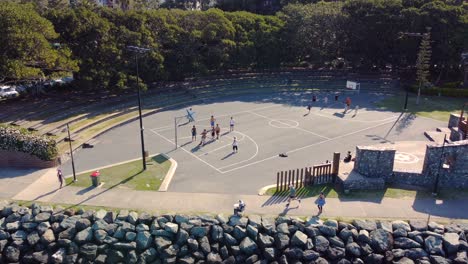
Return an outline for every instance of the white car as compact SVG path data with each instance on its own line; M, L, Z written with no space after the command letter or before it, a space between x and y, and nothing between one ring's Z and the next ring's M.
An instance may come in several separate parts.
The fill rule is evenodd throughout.
M13 87L9 86L0 86L0 98L10 98L19 96L19 94Z

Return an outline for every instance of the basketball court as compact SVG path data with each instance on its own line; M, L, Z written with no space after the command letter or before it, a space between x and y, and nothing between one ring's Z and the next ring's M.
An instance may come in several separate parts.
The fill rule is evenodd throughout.
M375 105L376 101L383 99L387 95L348 92L341 94L339 100L335 101L333 93L314 93L319 101L311 103L312 92L289 93L285 94L275 93L265 95L243 96L191 105L195 114L195 122L188 122L185 108L166 111L144 118L146 149L151 153L165 153L178 162L178 168L169 187L169 191L193 192L208 192L254 194L260 187L274 183L277 171L305 167L331 160L334 152L341 152L343 156L348 149L354 153L356 145L391 144L395 141L425 140L423 133L425 129L437 127L443 123L431 119L415 117L408 118L400 113L379 110ZM138 126L137 121L127 125L117 128L99 137L99 142L94 149L78 151L75 157L76 162L81 171L141 156ZM210 121L212 114L221 128L220 139L212 139ZM349 96L352 100L351 109L344 113L344 99ZM203 129L208 129L206 144L199 146ZM232 153L232 143L235 136L238 141L239 153ZM194 124L197 130L197 140L191 141L191 129ZM235 121L234 132L229 132L229 121L232 116ZM313 104L310 113L306 110L309 103ZM279 157L279 153L284 153L289 157ZM359 111L355 111L355 105L359 105ZM106 157L98 160L91 157ZM323 99L328 96L328 104Z

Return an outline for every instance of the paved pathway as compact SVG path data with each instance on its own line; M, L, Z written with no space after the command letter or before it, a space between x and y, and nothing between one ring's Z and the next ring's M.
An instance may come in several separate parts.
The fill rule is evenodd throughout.
M72 187L68 186L57 190L58 185L54 169L50 169L39 179L12 198L18 200L34 200L44 202L78 205L84 205L139 209L154 212L203 213L231 213L233 205L238 199L243 199L247 205L247 214L275 215L282 214L301 216L311 216L317 214L317 209L314 203L315 198L307 198L302 200L300 207L296 208L297 202L292 202L290 210L285 210L285 198L279 197L248 195L164 192L136 191L116 188L112 189L88 188ZM459 210L466 205L468 199L440 201L432 199L397 199L387 198L363 201L355 200L344 200L336 198L328 198L321 217L362 218L387 218L410 219L445 218L468 219L468 210Z

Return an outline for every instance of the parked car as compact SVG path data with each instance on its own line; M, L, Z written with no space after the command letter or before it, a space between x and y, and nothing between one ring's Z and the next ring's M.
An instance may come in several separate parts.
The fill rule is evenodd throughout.
M13 88L15 87L7 86L0 86L0 98L11 98L19 96L19 93Z

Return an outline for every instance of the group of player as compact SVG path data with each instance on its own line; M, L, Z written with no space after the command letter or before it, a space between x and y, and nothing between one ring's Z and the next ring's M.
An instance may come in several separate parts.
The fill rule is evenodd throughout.
M214 116L212 115L210 118L210 125L211 129L210 130L204 129L200 134L201 136L201 140L198 146L203 146L208 142L206 141L209 131L211 134L211 140L219 140L220 136L221 129ZM236 137L234 135L232 145L234 154L238 152L238 141ZM193 125L191 131L192 138L192 142L197 140L197 129L195 125ZM194 113L190 108L190 112L188 111L187 117L190 123L191 122L195 121L194 118ZM233 117L231 117L229 123L229 128L230 128L229 132L233 132L234 130L235 122Z
M344 105L344 110L343 114L346 114L351 108L352 101L350 97L345 97L347 98L343 101ZM318 100L318 99L317 95L313 95L312 98L311 102L307 105L308 113L309 115L312 108L312 107ZM353 117L357 115L359 109L359 105L356 105L354 109L355 111ZM339 94L337 93L335 93L334 97L336 103L339 99ZM324 104L327 105L328 103L328 98L326 95L323 99Z

